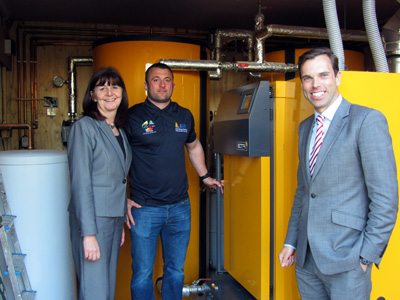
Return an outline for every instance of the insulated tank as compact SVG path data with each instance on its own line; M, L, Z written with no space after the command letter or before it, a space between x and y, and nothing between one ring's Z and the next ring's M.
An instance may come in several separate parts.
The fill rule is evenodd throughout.
M67 208L70 196L69 185L69 175L66 151L36 150L0 151L0 165L6 194L12 214L16 216L14 222L22 252L26 254L25 263L32 290L38 291L34 300L46 300L50 299L67 300L76 300L76 280L72 257L69 230L68 212Z
M208 52L206 45L200 41L177 36L140 35L142 36L126 36L107 38L95 41L93 45L93 56L94 70L104 67L114 67L120 72L126 86L130 106L144 101L146 97L144 86L146 69L152 64L158 62L162 59L189 59L198 60L207 58ZM189 284L200 277L205 276L205 271L201 269L206 265L205 251L206 247L205 208L205 193L200 191L198 175L186 155L186 167L188 179L192 213L192 224L191 235L185 263L185 284ZM175 87L172 97L173 101L190 110L194 117L196 135L205 148L207 125L207 72L173 70ZM121 249L117 274L116 300L130 299L131 260L129 231L125 231L126 240ZM162 275L162 268L163 264L159 245L153 277L154 281ZM155 290L156 299L161 299L160 294Z

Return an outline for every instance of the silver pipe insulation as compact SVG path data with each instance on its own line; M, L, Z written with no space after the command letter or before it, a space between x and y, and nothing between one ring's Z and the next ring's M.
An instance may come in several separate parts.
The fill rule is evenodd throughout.
M218 62L220 60L221 50L223 46L223 42L227 41L236 40L246 40L248 45L248 50L247 54L248 56L248 60L253 60L253 56L252 52L253 48L254 34L252 31L242 30L224 30L220 29L216 31L214 35L215 37L215 44L216 54L215 58Z
M372 55L375 65L377 72L389 72L389 69L384 49L378 26L376 17L375 4L375 0L363 0L363 13L365 26L371 50Z
M394 16L391 17L388 21L382 28L382 38L384 42L385 46L386 54L393 52L398 52L400 48L399 45L399 39L400 17L400 9L398 9Z
M336 0L323 0L323 8L325 20L326 25L329 38L330 47L332 52L336 55L338 59L339 69L341 71L345 70L345 59L343 45L339 23L337 13L336 4Z
M387 23L383 26L382 31L382 38L384 43L386 54L387 59L389 67L389 71L393 73L400 73L400 9L398 9L395 15L391 17Z
M247 53L249 62L253 60L254 34L253 32L244 30L226 30L218 29L213 36L212 34L210 40L214 42L215 54L211 57L217 61L221 61L221 53L223 46L223 42L234 40L247 40L248 47L248 51ZM222 78L222 72L220 68L212 70L210 69L209 74L210 79L218 80Z
M266 26L263 30L256 35L256 39L266 39L273 36L282 37L288 37L310 39L327 39L329 38L327 29L323 28L305 27L299 27L283 25L270 24ZM368 41L367 36L365 31L355 30L342 30L341 33L342 40L347 41L366 42Z
M89 57L69 57L68 60L68 78L69 76L68 83L70 92L69 99L69 112L68 114L72 123L76 121L76 115L77 117L76 108L76 77L75 70L76 70L75 66L78 64L82 64L82 63L86 64L88 63L92 64L93 62L93 58Z
M174 69L184 69L188 70L209 71L225 70L232 71L244 71L249 72L253 71L262 72L274 72L279 73L294 72L298 69L296 64L275 63L269 62L264 62L260 63L252 61L241 61L233 63L227 62L222 62L207 60L181 60L161 59L160 62L165 64Z
M303 27L299 27L280 25L271 24L268 25L256 35L255 56L257 62L262 63L264 60L264 55L265 51L264 40L272 36L283 37L303 38L310 39L329 39L328 30L323 28ZM352 41L367 42L368 40L365 32L356 30L342 30L341 33L341 40Z

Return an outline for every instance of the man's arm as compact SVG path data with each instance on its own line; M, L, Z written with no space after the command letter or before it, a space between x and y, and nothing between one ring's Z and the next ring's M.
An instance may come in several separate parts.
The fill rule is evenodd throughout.
M189 158L193 166L197 172L200 177L206 175L208 172L205 162L205 157L203 149L201 144L197 138L191 143L186 143L185 145L187 149ZM218 187L222 188L221 189L222 194L223 192L223 182L221 183L217 181L217 180L211 177L208 177L203 180L204 184L210 188L216 189Z
M368 197L370 201L367 225L364 231L364 238L360 256L377 264L379 264L386 248L396 220L398 208L398 192L397 173L391 138L389 132L386 119L383 114L378 111L372 110L366 116L363 121L358 140L358 146L366 185L368 192Z

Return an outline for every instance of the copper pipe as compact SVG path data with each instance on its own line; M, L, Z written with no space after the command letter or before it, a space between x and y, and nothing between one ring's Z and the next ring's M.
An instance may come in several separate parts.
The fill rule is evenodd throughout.
M28 132L28 149L31 150L32 148L32 129L30 125L28 124L0 124L0 130L2 129L6 129L10 130L15 129L26 129Z
M50 32L59 31L72 31L71 35L76 36L78 31L78 35L82 35L86 32L93 33L94 40L99 39L99 33L104 33L104 36L110 36L110 33L117 36L120 35L131 35L135 34L154 35L171 35L193 37L202 37L207 42L208 32L180 32L158 31L154 31L152 27L147 30L137 30L117 29L113 29L85 28L62 27L44 26L19 26L23 29L40 30L46 30L46 33ZM58 32L57 35L61 34L63 33Z
M36 60L36 51L35 45L31 37L30 42L30 62L29 60L30 66L30 96L32 100L31 103L31 125L33 129L37 129L38 127L38 110L37 112L38 107L37 94L35 87L35 73L37 61Z
M21 75L20 77L21 69L21 62L20 47L20 43L19 26L17 26L16 34L17 38L16 44L17 52L17 83L18 89L17 93L18 105L18 123L21 123L21 114L22 104L20 98L21 100ZM21 134L19 130L18 133L19 139L21 139Z
M27 96L27 70L26 66L27 60L26 55L26 34L24 31L23 36L23 53L22 58L23 62L23 98L25 99L29 98ZM27 107L28 103L26 102L24 102L24 112L23 123L27 123Z

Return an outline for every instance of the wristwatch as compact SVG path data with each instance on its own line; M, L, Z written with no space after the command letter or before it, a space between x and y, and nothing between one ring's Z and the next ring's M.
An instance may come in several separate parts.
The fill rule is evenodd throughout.
M360 263L364 265L371 265L369 264L373 263L368 260L360 256Z
M201 176L200 175L200 180L203 181L205 179L210 177L210 175L208 171L205 175Z

